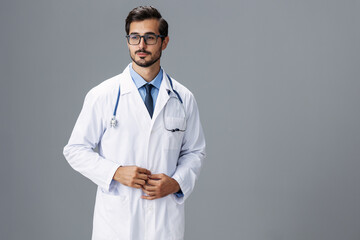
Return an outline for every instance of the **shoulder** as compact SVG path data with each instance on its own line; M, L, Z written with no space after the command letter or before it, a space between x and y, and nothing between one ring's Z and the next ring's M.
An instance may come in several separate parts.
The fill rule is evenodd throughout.
M179 96L186 98L184 99L192 98L194 97L192 92L185 86L179 82L175 79L171 77L172 82L174 90L178 92L181 95Z
M185 86L178 81L172 77L170 76L172 81L173 87L174 90L178 92L183 99L184 101L193 99L194 97L193 93Z
M118 75L112 77L102 82L98 85L94 87L87 93L86 98L88 100L95 102L108 99L109 98L113 99L114 94L117 94L119 87L119 83L122 74L118 74Z
M176 92L177 91L181 98L186 109L190 110L197 106L197 104L194 96L192 92L185 86L179 82L175 79L171 77L171 79L173 84L173 88Z

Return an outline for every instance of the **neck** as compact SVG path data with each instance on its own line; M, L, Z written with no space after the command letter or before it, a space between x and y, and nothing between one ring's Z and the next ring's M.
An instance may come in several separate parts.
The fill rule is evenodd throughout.
M160 65L159 61L148 67L141 67L137 65L137 64L133 62L132 65L133 69L147 82L150 82L156 77L160 70Z

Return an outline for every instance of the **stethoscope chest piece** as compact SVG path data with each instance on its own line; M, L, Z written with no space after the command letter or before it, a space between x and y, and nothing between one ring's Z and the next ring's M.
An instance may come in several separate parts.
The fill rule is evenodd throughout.
M115 118L115 116L113 116L110 122L110 127L115 128L118 124L118 122Z
M118 126L118 121L116 120L116 116L117 108L119 103L120 93L120 86L119 86L117 98L114 110L113 115L110 122L110 127L112 128L116 128L117 124Z

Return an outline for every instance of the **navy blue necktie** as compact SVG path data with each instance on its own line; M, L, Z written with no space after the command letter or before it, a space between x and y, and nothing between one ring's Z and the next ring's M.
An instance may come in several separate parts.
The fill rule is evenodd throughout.
M153 86L152 84L147 84L145 85L146 93L145 100L145 104L149 113L152 119L153 111L153 99L151 94L151 90Z

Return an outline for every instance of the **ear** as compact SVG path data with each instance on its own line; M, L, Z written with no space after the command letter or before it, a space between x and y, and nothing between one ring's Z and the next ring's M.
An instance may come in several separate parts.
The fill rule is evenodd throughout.
M169 40L169 36L167 36L167 38L166 36L162 42L162 50L165 50L168 44Z

